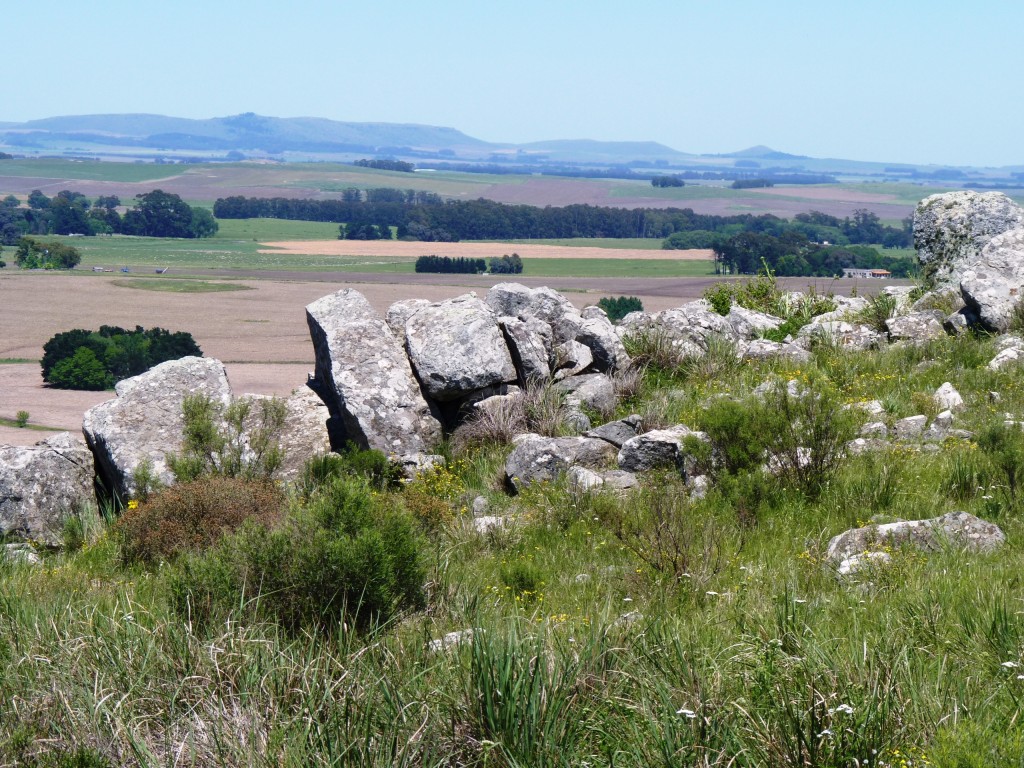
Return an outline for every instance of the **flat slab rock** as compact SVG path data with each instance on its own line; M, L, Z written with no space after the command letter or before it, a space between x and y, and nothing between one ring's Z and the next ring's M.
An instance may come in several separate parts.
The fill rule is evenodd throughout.
M60 544L64 522L68 514L93 497L94 458L85 444L65 432L57 434L30 447L0 446L0 536L15 536L55 546Z
M947 546L974 552L988 552L996 550L1005 543L1005 535L999 527L965 512L959 511L928 520L904 521L852 529L838 535L831 539L826 555L828 561L836 565L854 556L888 547L898 548L905 546L924 552L938 551Z
M400 342L362 294L355 290L345 289L315 301L306 307L307 321L316 356L316 375L319 393L331 412L343 426L346 437L361 446L399 455L429 451L441 438L441 425L432 413L413 374L412 368Z
M534 434L528 434L516 437L516 446L506 461L505 470L507 480L517 490L532 483L552 481L575 465L591 469L600 469L611 464L615 458L615 447L601 439L581 437L552 438Z
M132 474L147 460L155 477L165 484L173 484L174 478L166 463L166 454L181 451L184 425L182 406L185 397L192 395L204 395L225 409L231 401L231 391L223 364L212 358L186 357L157 365L144 373L120 382L115 386L116 397L92 408L85 413L83 423L85 438L95 457L97 472L112 491L123 499L132 498L136 492Z

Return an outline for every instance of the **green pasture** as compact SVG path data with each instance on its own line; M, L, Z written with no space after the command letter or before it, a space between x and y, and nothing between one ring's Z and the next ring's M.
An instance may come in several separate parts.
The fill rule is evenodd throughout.
M180 175L183 171L184 166L176 165L161 165L149 163L107 162L100 161L40 158L42 159L17 159L0 162L0 179L5 176L18 177L33 177L121 182L143 182L169 178Z
M254 240L259 242L301 240L330 240L338 238L339 228L338 223L288 220L268 218L258 218L256 219L218 219L219 231L213 239L218 241L231 240Z

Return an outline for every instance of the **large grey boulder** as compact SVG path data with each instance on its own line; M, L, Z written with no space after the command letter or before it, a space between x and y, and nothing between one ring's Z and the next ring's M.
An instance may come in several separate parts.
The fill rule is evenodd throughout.
M405 327L409 318L417 312L431 304L430 300L422 299L407 299L392 303L385 314L385 321L403 348L405 344Z
M316 455L330 453L331 447L327 425L330 414L326 406L316 393L306 387L301 387L286 398L281 398L284 408L284 421L282 427L271 436L282 451L282 463L274 477L291 482L300 476L305 462ZM266 395L244 394L237 399L250 402L250 406L243 426L246 442L263 424L261 415L264 405L274 399ZM251 448L247 455L252 457Z
M499 283L492 287L486 295L484 301L497 316L513 316L524 320L531 317L542 321L552 329L553 337L553 344L558 345L571 340L575 340L583 318L571 303L563 295L548 287L531 288L517 283Z
M413 314L406 323L406 347L413 367L428 396L438 401L452 401L489 386L517 381L517 373L496 316L489 307L471 293L457 298L432 304Z
M342 427L343 437L363 447L400 455L429 451L441 438L441 426L428 407L404 350L385 322L358 291L345 289L313 302L306 307L307 320L316 355L317 391Z
M599 438L612 444L617 448L621 448L624 443L637 436L641 422L641 417L635 413L623 419L601 425L584 433L585 437Z
M888 547L897 548L905 546L924 552L937 551L947 546L973 552L990 552L1005 544L1005 536L999 527L960 510L930 520L904 521L878 525L871 525L849 530L836 536L830 541L826 554L827 561L837 564L853 556L872 551L880 551Z
M69 515L82 509L84 503L93 497L94 464L92 455L85 444L65 432L57 434L30 447L0 446L0 536L10 536L37 541L52 546L60 545L64 522Z
M914 244L926 278L931 285L956 287L969 266L977 260L986 244L995 236L1024 225L1024 210L1004 194L997 192L956 191L929 196L919 203L914 214Z
M930 340L942 338L947 335L944 326L946 317L944 313L938 310L924 310L886 319L885 325L891 342L905 341L914 344L921 344Z
M575 339L589 348L592 354L594 369L600 372L608 372L627 367L631 361L627 352L613 325L599 308L595 308L602 312L600 316L592 312L590 318L584 318L581 322Z
M499 324L504 333L506 342L520 379L524 383L537 383L545 381L551 377L552 343L552 332L550 326L538 318L530 317L523 319L511 316L499 317Z
M635 336L650 333L664 334L681 354L699 356L707 351L712 339L718 337L734 343L737 338L733 327L726 318L713 311L706 300L697 300L678 307L651 314L639 313L631 313L620 321L621 334Z
M574 340L570 340L557 345L554 350L554 380L560 380L577 375L588 369L593 364L593 356L590 348L583 344Z
M707 439L703 432L692 430L682 424L668 429L649 431L628 440L621 446L617 456L618 467L623 470L635 472L661 468L683 468L685 456L683 441L691 435L701 439Z
M983 248L978 258L963 270L960 287L967 308L977 316L978 322L989 331L1003 332L1007 330L1014 316L1015 310L1024 295L1024 226L993 237Z
M738 340L752 340L759 337L768 331L777 329L783 322L781 318L771 315L744 308L734 303L725 319L732 328L735 336Z
M516 446L506 461L505 468L506 478L517 491L532 483L554 480L574 465L590 469L600 469L610 464L615 459L615 448L609 443L600 439L581 437L550 438L534 434L527 434L516 438Z
M231 403L231 393L223 363L212 358L186 357L157 365L145 373L119 382L115 388L116 397L90 409L84 414L83 431L87 442L95 457L97 472L112 493L125 500L137 495L133 475L143 463L148 462L154 478L164 484L171 484L175 480L166 462L166 454L182 450L184 419L181 407L186 397L194 395L205 396L223 410Z
M565 401L568 406L577 408L584 406L603 414L610 414L615 408L617 401L614 385L609 377L601 373L577 375L554 384L556 389L565 393Z

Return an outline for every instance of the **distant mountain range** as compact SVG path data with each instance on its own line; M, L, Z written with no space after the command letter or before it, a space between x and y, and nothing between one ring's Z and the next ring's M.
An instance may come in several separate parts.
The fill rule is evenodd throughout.
M526 165L557 164L698 170L725 167L755 173L758 169L840 175L927 178L1012 178L1024 170L1024 166L999 169L956 169L946 166L923 166L813 158L779 152L762 145L727 154L701 155L682 152L656 142L625 142L581 140L557 140L517 144L493 143L474 138L453 128L411 124L343 122L320 118L279 118L246 113L233 116L198 120L147 114L114 114L53 117L21 123L0 122L0 149L13 154L133 159L202 160L229 159L338 160L384 156L423 162L486 163Z

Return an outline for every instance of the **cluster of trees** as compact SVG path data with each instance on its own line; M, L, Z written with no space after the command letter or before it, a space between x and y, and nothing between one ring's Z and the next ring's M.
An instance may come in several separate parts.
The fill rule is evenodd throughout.
M385 224L357 223L341 224L339 227L339 235L338 239L361 240L389 240L393 239L393 231L389 225Z
M480 258L452 257L432 255L419 256L415 263L415 272L422 273L469 274L480 274L486 271L485 259Z
M116 195L100 196L93 200L78 192L62 189L52 199L39 190L34 190L28 195L27 208L21 208L19 199L9 195L0 202L0 243L12 244L25 235L74 235L121 234L156 237L187 238L209 237L216 233L218 225L208 209L188 206L178 195L157 190L137 195L134 204L123 215L119 212L122 202Z
M733 189L769 188L774 186L774 182L766 178L750 178L746 179L737 179L729 186Z
M489 272L492 274L521 274L523 271L523 264L521 259L518 254L514 253L510 256L506 254L500 257L491 258L489 261Z
M671 187L681 187L685 186L685 181L678 176L674 175L661 175L652 177L651 184L654 187L662 188Z
M827 246L811 242L798 233L792 232L780 237L754 232L746 232L727 239L714 247L717 271L746 274L754 274L766 267L779 276L807 276L830 277L842 276L844 268L851 267L855 268L886 269L895 277L910 277L915 269L914 261L906 257L882 255L874 248L865 245Z
M514 254L491 258L487 262L482 258L451 257L432 255L418 257L415 263L415 273L437 273L480 274L488 271L492 274L520 274L523 270L523 263L518 254Z
M18 240L15 261L17 267L25 269L71 269L81 262L80 252L74 247L57 242L41 242L29 237L23 237Z
M394 159L362 159L355 162L354 165L361 167L391 171L406 172L413 172L415 169L415 164Z
M604 310L611 322L616 322L620 320L630 313L636 311L643 311L643 306L641 300L636 297L618 296L620 297L604 297L598 301L598 306Z
M201 356L202 352L188 332L171 332L158 327L147 330L138 325L132 332L119 327L103 325L98 331L75 329L54 335L43 347L42 374L44 381L57 388L83 390L101 390L111 388L117 381L137 375L160 363L188 356Z

